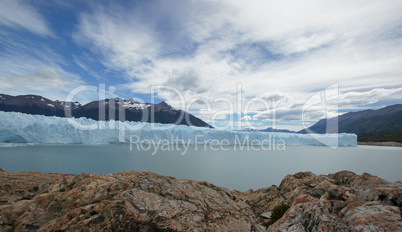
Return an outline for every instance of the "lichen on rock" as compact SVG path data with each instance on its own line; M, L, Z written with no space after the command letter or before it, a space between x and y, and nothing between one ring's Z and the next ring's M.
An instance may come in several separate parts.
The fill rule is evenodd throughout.
M395 231L402 230L402 222L398 205L401 201L402 183L391 183L369 174L358 175L345 171L327 175L316 175L310 172L298 173L286 176L279 186L273 186L266 188L244 192L219 187L204 181L183 180L148 172L123 172L106 175L91 174L67 175L47 173L9 172L0 170L0 231L132 231L306 231ZM266 229L263 225L269 219L261 215L268 215L274 208L282 203L290 205L290 209L275 223Z

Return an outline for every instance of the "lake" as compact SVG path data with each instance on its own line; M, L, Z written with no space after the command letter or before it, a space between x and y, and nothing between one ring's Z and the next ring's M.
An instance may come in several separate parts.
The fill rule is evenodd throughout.
M269 151L246 149L236 149L229 146L224 149L198 149L193 146L189 146L187 152L183 155L184 148L157 151L142 149L133 149L127 144L79 145L28 145L16 146L3 144L0 148L0 168L12 172L20 171L39 172L49 172L71 174L92 173L105 174L129 170L142 171L149 171L178 178L207 181L219 186L243 191L267 187L280 184L281 180L287 175L302 171L311 171L316 174L328 174L343 170L348 170L360 174L366 172L380 177L392 182L402 180L402 147L381 147L373 146L341 147L334 149L327 147L302 146L286 147L286 151L280 150Z

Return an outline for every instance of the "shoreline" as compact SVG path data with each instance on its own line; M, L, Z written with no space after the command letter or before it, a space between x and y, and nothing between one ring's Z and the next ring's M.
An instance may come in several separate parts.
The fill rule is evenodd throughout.
M402 147L402 143L390 141L391 142L357 142L357 145L361 145L376 146L383 146L398 147Z

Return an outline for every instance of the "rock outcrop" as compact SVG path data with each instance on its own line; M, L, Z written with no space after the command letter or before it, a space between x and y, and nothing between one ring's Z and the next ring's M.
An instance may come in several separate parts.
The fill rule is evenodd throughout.
M325 176L317 176L310 172L298 173L286 176L280 185L254 191L241 192L224 188L205 182L178 179L147 172L138 172L132 171L106 175L91 174L71 175L19 172L13 173L0 170L0 231L214 231L264 231L268 229L262 225L270 211L276 206L284 202L292 206L281 219L269 227L268 231L395 231L402 230L402 221L398 206L402 201L402 184L389 182L368 174L359 175L345 171Z
M402 183L391 183L375 176L365 173L361 176L347 171L343 171L334 174L318 176L310 172L297 173L293 175L289 175L284 178L279 187L273 186L269 188L255 191L249 191L245 193L246 201L252 208L257 216L261 211L269 211L283 202L291 205L291 208L284 214L282 218L268 228L268 231L385 231L402 231L402 221L398 205L402 200Z
M2 231L80 231L84 229L92 231L190 231L196 230L209 231L249 231L254 226L263 230L263 226L258 226L252 210L242 199L238 198L228 189L217 187L209 183L176 179L172 177L166 177L148 172L137 172L133 171L107 175L90 174L74 175L66 175L35 173L10 173L2 171L0 175L1 204L0 209L0 226Z

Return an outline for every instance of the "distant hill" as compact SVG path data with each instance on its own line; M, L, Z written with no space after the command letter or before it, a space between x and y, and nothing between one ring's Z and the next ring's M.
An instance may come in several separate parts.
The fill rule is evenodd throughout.
M275 129L271 127L268 127L268 128L260 130L250 128L246 128L240 131L247 132L252 132L256 131L263 132L273 132L290 133L296 133L295 131L291 131L286 129Z
M358 136L358 142L387 142L391 141L395 142L402 143L402 131L393 132L395 131L391 132L378 132L366 133Z
M131 99L127 100L117 98L91 102L87 104L83 105L78 102L53 101L38 95L27 95L13 96L4 94L0 94L0 111L11 112L19 112L28 114L32 114L50 116L66 117L65 109L71 109L71 116L76 117L84 117L96 120L108 120L112 119L116 120L125 121L150 122L168 124L174 124L213 128L209 124L189 113L176 109L164 102L157 104L143 103L137 102ZM100 110L105 113L103 117L99 115ZM119 110L123 110L124 114L120 113Z
M344 114L334 118L328 119L328 122L330 125L334 123L338 120L338 129L339 133L345 132L346 133L354 133L361 136L358 137L363 138L365 134L374 133L372 136L376 135L376 139L382 139L378 137L384 136L389 133L382 134L378 132L402 132L402 104L397 104L389 106L376 110L365 110L356 112L352 112ZM327 119L322 119L312 126L307 128L316 133L325 133L326 131ZM307 133L303 130L298 133Z

